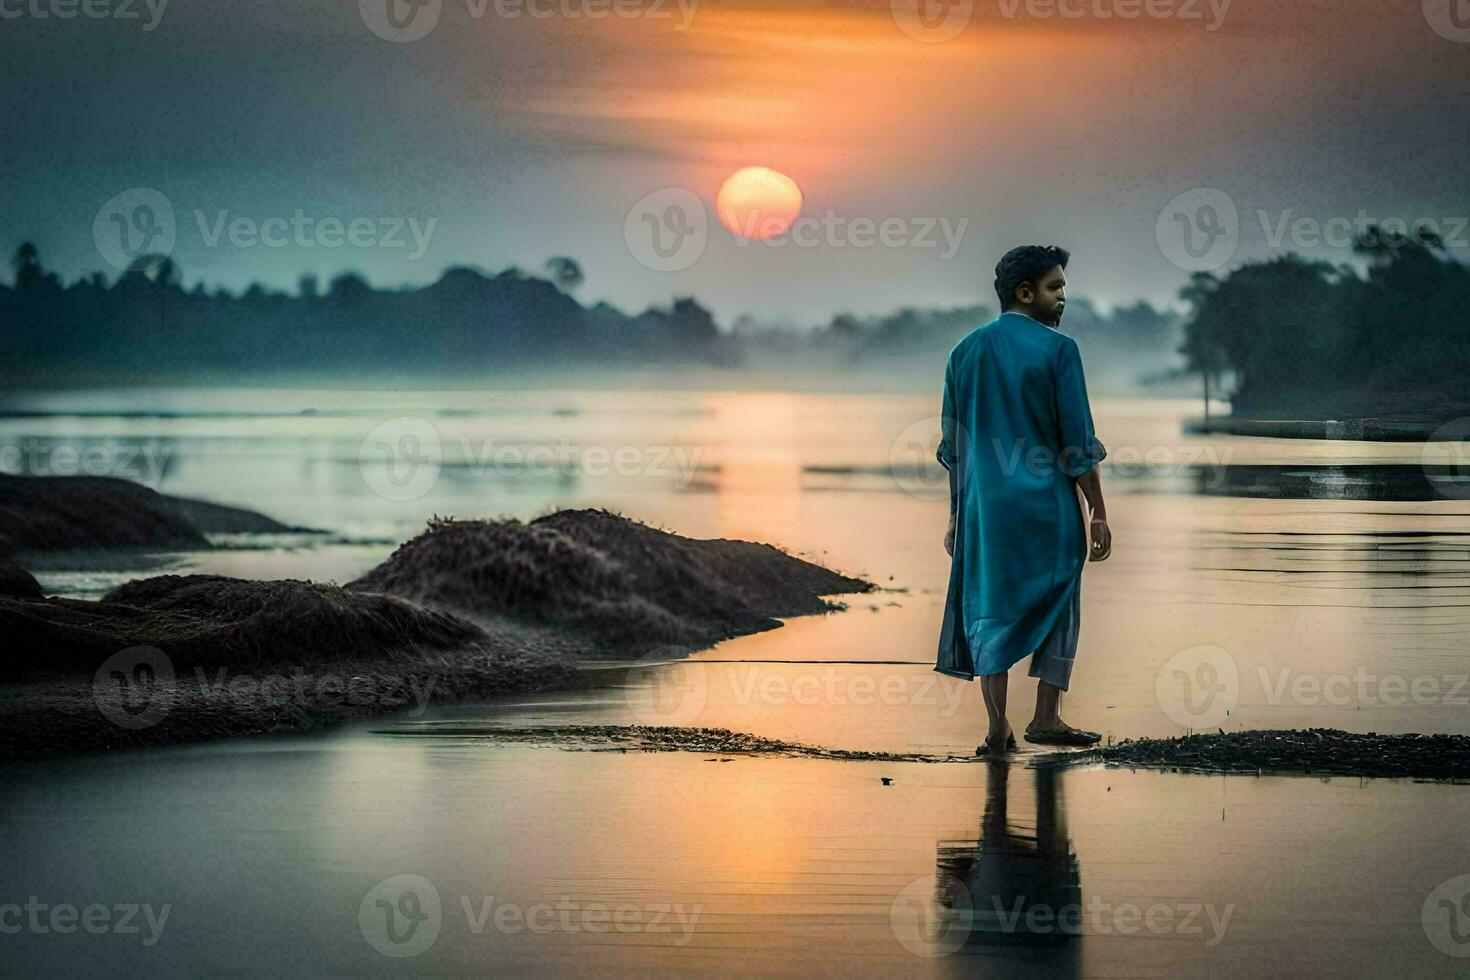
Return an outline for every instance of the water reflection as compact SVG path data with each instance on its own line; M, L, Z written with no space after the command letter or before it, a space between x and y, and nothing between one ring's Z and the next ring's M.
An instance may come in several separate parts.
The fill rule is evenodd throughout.
M1066 823L1065 803L1056 769L1049 767L1034 768L1035 820L1028 824L1026 814L1009 811L1009 786L1013 768L1002 760L987 764L986 799L978 840L942 841L937 846L939 905L948 922L964 929L966 951L983 955L989 947L1027 947L1050 953L1030 961L1031 967L1044 967L1049 975L1079 976L1082 903L1079 865Z

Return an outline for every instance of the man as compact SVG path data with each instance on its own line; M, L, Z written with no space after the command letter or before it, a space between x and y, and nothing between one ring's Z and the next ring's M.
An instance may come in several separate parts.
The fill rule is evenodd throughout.
M979 675L990 728L977 754L996 755L1016 747L1005 713L1009 667L1031 655L1030 675L1039 679L1035 715L1025 731L1026 740L1039 744L1089 745L1101 736L1069 726L1060 716L1061 693L1068 689L1080 626L1080 576L1087 560L1104 561L1111 553L1111 539L1097 465L1108 453L1095 434L1080 356L1075 341L1057 330L1064 311L1068 252L1057 246L1030 246L1011 249L996 266L995 287L1003 313L961 340L949 356L944 386L942 439L936 456L949 472L951 515L945 543L952 565L936 670L969 680ZM1079 488L1092 515L1089 537L1077 495Z

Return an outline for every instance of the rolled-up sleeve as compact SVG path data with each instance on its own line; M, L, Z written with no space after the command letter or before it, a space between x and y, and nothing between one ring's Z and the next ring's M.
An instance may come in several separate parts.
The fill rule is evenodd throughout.
M953 380L953 365L951 361L946 367L940 423L941 436L936 453L937 460L947 470L953 471L956 461L956 435L958 428L956 413L956 403Z
M1080 354L1076 342L1069 337L1060 345L1056 375L1057 382L1056 393L1060 448L1060 465L1067 475L1076 480L1106 458L1107 451L1095 432Z

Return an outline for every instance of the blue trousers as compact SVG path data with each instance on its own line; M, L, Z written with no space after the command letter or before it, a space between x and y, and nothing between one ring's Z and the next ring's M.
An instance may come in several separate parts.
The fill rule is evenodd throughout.
M1081 577L1072 592L1072 598L1059 616L1054 626L1044 643L1032 654L1029 675L1051 683L1064 691L1068 689L1080 632L1080 603Z

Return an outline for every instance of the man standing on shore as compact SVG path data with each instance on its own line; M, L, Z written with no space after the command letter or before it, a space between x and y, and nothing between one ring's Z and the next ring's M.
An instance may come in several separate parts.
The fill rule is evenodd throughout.
M1061 694L1068 689L1080 628L1080 575L1087 560L1104 561L1111 553L1111 540L1097 465L1108 453L1095 434L1077 342L1057 330L1064 311L1068 252L1053 245L1012 248L996 266L995 286L1003 313L966 336L952 351L946 368L939 461L949 472L951 515L945 542L952 564L936 670L969 680L979 675L990 727L978 754L997 756L1016 745L1005 715L1009 667L1031 655L1030 675L1039 679L1035 714L1024 735L1038 744L1089 745L1101 735L1069 726L1060 717ZM1090 535L1084 520L1079 489L1091 514Z

